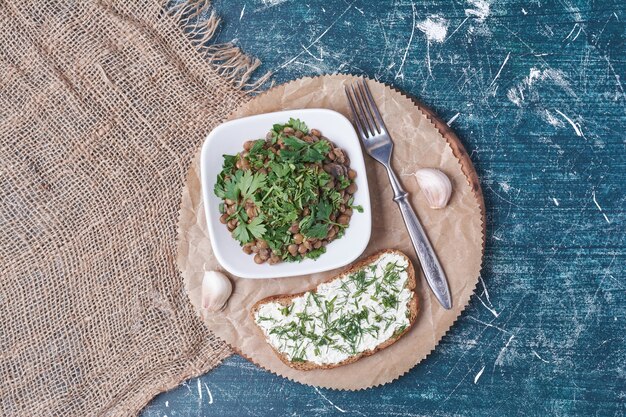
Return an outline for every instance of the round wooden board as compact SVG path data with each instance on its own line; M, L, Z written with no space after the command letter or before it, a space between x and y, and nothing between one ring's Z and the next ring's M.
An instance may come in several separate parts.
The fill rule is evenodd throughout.
M190 300L201 318L214 333L232 346L234 350L265 369L298 382L327 388L355 390L387 383L399 377L422 360L432 351L466 306L478 281L484 246L484 202L477 175L466 151L455 133L428 109L413 99L386 85L370 80L369 84L394 141L394 166L411 197L411 203L416 210L447 274L453 300L453 308L447 311L439 305L427 286L420 271L416 290L420 305L420 313L414 326L399 342L375 354L349 365L328 370L298 371L283 364L271 350L249 316L249 308L258 300L270 295L298 293L311 288L335 275L335 271L294 278L252 280L233 277L234 291L224 311L212 314L200 309L201 280L205 270L220 269L211 250L201 197L198 158L190 169L182 200L179 227L178 262ZM232 118L287 109L308 108L329 108L340 112L350 118L343 86L358 79L344 74L296 80L276 87L252 99L233 114ZM362 258L381 249L392 248L403 250L412 260L415 266L419 265L392 195L383 167L366 155L366 168L370 186L373 222L372 237ZM448 207L442 210L433 210L428 207L411 173L422 167L435 167L443 170L452 179L454 191ZM310 126L318 128L332 140L332 132L324 132L324 126Z

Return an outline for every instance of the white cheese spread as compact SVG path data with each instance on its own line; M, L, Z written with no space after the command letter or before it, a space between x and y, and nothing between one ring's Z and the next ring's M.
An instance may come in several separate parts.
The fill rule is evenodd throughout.
M408 279L408 261L403 257L394 253L386 253L371 264L361 269L327 283L319 285L316 292L311 291L293 299L291 304L286 306L278 302L264 303L257 311L254 317L257 324L263 331L268 342L279 352L293 362L308 361L321 365L336 364L350 357L374 348L405 330L410 323L409 302L415 294L405 286Z

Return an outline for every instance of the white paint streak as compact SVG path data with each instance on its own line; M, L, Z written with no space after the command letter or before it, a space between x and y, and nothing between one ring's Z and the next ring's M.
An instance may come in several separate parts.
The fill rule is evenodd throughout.
M541 70L533 67L529 70L529 75L522 80L518 85L510 88L507 93L508 100L521 107L522 103L526 99L524 94L530 92L535 93L538 82L552 82L572 96L576 96L569 83L566 79L565 75L562 71L549 68Z
M575 21L579 21L583 20L583 18L580 12L579 8L569 3L569 1L564 1L563 4L564 8L568 13L572 13L574 16Z
M166 401L165 404L166 408L170 407L169 406L169 401Z
M522 99L520 97L518 91L515 87L513 87L507 91L507 98L514 104L518 106L521 106Z
M569 43L574 42L579 36L582 30L584 29L584 25L577 23L575 23L573 27L566 37L565 37L563 41L564 41L568 40L572 35L575 30L578 29L577 33L574 36L571 40L569 40Z
M262 0L262 2L265 6L270 7L279 5L287 1L288 0Z
M433 78L432 71L430 55L430 43L431 42L427 41L426 50L427 51L426 56L426 61L429 74L431 78Z
M506 334L510 334L510 332L498 326L487 323L475 318L471 316L468 316L468 318L476 322L484 325L488 327L494 328Z
M483 373L485 369L485 367L484 365L476 375L474 378L474 384L476 384L480 378Z
M197 379L197 390L200 402L202 400L203 396L202 392L202 388L200 379Z
M555 111L565 119L573 128L577 136L582 137L584 136L580 127L580 126L571 119L566 115L556 108Z
M603 211L602 207L599 204L596 198L595 191L594 189L592 192L592 198L594 203L599 210L600 212L603 216L608 224L610 224L611 223L609 219Z
M449 126L455 121L456 121L460 114L458 111L455 115L450 118L446 124Z
M207 392L208 396L208 404L213 404L213 397L211 392L206 383L204 383L204 386Z
M549 363L551 362L544 359L540 356L539 355L536 351L532 350L532 353L539 359L545 363Z
M486 286L482 278L483 277L479 275L479 279L483 287L483 293L485 296L489 305L488 305L484 302L480 296L477 297L484 307L493 314L495 318L499 318L499 314L495 309L492 303L491 302L489 294ZM493 238L497 240L501 240L501 239L497 237L494 234Z
M505 363L503 361L504 355L507 349L512 341L515 337L515 335L511 335L509 339L498 355L495 362L495 365L501 366Z
M557 208L560 204L558 200L556 198L552 197L552 199L556 207L557 205Z
M538 81L551 81L571 94L575 95L571 89L568 82L565 78L565 74L560 70L555 70L551 68L549 68L542 70L536 70L535 68L533 82ZM532 68L530 73L533 73ZM529 85L533 85L530 82Z
M609 68L613 74L616 80L617 84L619 88L623 95L625 93L619 74L617 74L615 70L608 57L606 56L604 56Z
M426 45L426 63L430 77L432 78L432 71L430 53L430 46L431 42L443 43L446 39L448 25L448 21L439 15L431 15L425 20L417 24L417 28L426 35L427 44Z
M446 39L446 41L452 37L460 28L464 24L466 23L469 18L470 17L466 17L455 29Z
M415 23L416 15L416 11L415 6L412 2L412 28L410 37L403 56L400 66L394 78L395 79L400 78L404 79L403 67L407 57L409 49L411 45L414 35L416 25Z
M492 307L488 306L480 297L477 297L479 300L487 310L489 310L496 318L499 317L499 313Z
M488 290L481 275L479 275L479 279L483 287L484 293L489 304L493 306L492 302L491 302Z
M529 13L524 9L526 8L522 8L521 10L524 15L526 15Z
M294 64L296 64L308 67L314 70L319 74L322 74L329 71L324 70L319 66L308 63L309 62L294 61ZM340 71L344 67L341 67L337 70Z
M295 61L310 48L320 41L334 26L352 7L356 0L353 0L344 10L325 30L302 51L295 56L279 67L279 69L285 68ZM271 0L274 1L287 1L285 0Z
M323 394L321 393L317 387L314 387L314 390L326 401L337 410L342 413L347 413L347 410L345 410L341 408L336 405L331 401Z
M323 61L323 59L320 55L320 57L318 57L312 54L308 48L301 44L301 46L306 53L313 58L318 61Z
M573 27L566 37L565 36L564 41L570 38L570 37L577 28L578 27L578 23L575 23Z
M563 127L564 123L559 119L550 113L550 111L546 109L542 115L544 119L546 122L555 127Z
M526 82L528 86L532 86L536 80L538 80L541 76L542 72L536 68L531 68L529 74L530 75L526 78Z
M490 2L483 0L468 0L468 4L473 7L471 8L465 9L465 16L476 18L478 22L484 22L486 18L490 15Z
M499 77L502 71L502 70L508 61L510 57L510 51L505 58L498 71L496 75L492 81L488 88L491 88Z
M583 28L582 24L581 27L580 25L577 33L571 41L572 42L574 42L579 36Z
M244 15L246 6L245 3L241 11L239 19L241 21Z
M425 20L417 24L417 28L426 35L426 39L430 42L432 41L440 43L444 41L446 38L448 26L448 21L442 17L438 15L432 15Z

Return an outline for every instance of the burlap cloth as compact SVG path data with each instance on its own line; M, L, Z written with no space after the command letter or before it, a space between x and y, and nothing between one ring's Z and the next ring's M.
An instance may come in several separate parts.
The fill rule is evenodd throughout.
M215 16L193 24L207 5L168 9L158 1L0 1L0 231L0 415L125 415L137 413L154 395L216 365L231 352L209 332L192 311L175 264L176 223L183 182L192 157L208 132L248 98L242 90L251 71L259 64L228 45L208 46L217 24Z

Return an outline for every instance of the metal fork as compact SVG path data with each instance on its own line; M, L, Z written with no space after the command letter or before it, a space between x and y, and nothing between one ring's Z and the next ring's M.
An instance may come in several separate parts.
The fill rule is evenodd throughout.
M365 80L346 86L345 90L359 136L367 153L385 167L394 193L394 201L398 204L415 250L419 259L427 281L436 298L445 309L450 309L452 305L449 288L445 274L415 212L408 201L408 194L402 187L391 166L391 157L393 149L393 142L386 127Z

